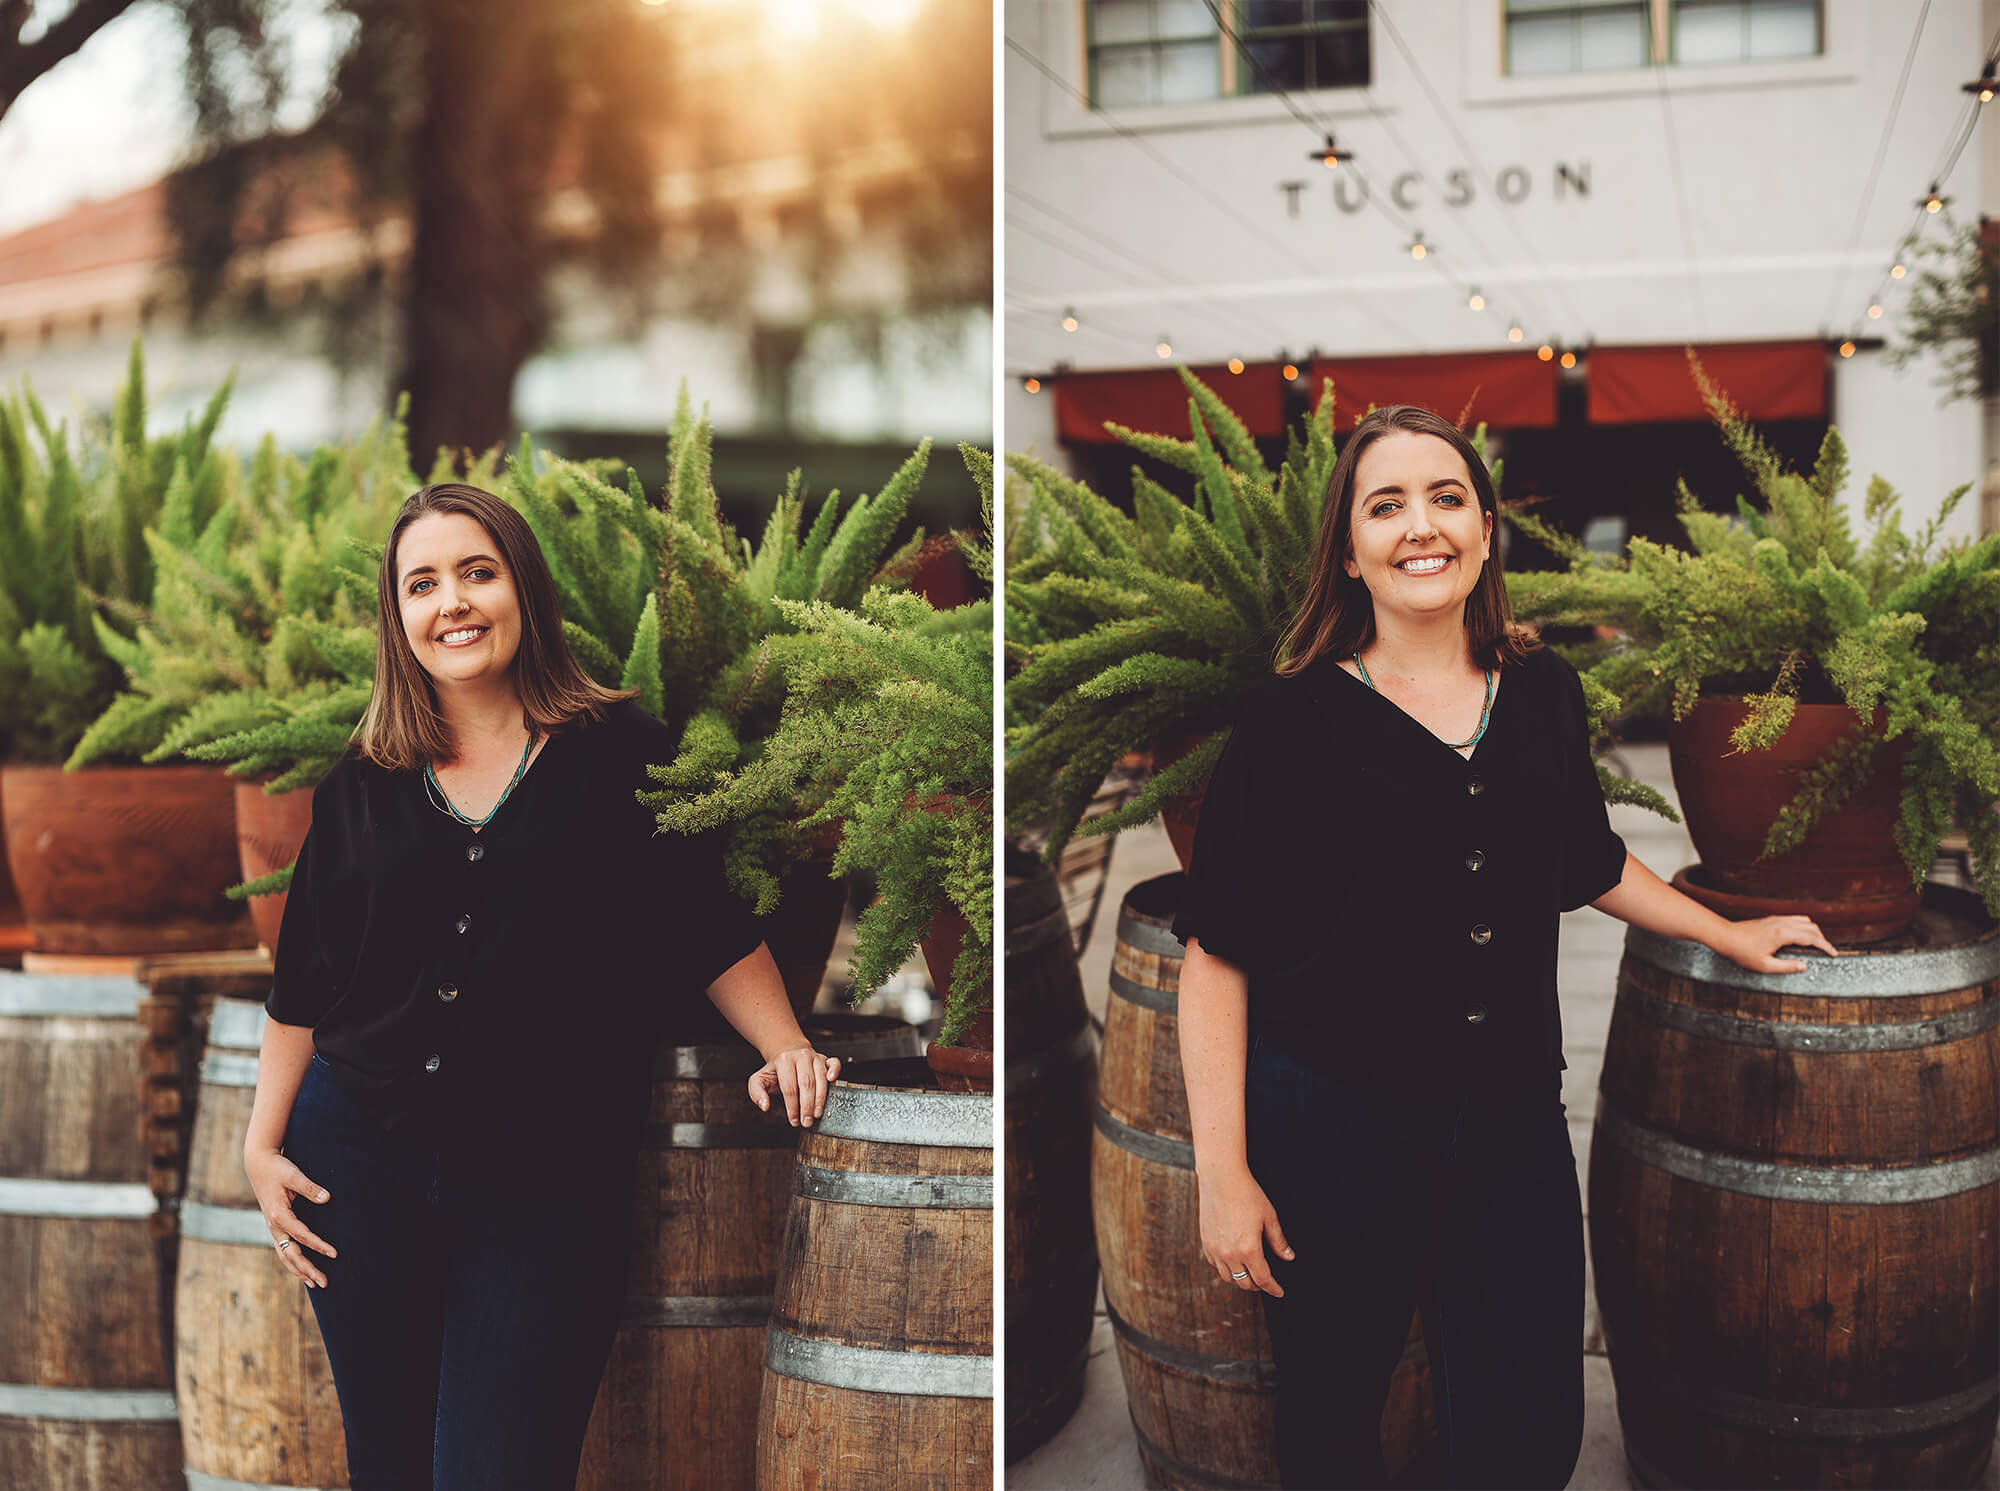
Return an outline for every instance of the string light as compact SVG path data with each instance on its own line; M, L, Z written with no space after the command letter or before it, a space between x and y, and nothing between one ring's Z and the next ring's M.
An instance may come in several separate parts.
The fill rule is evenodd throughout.
M1246 364L1239 358L1232 357L1228 362L1227 366L1230 373L1234 375L1240 375L1244 370Z
M1868 316L1872 319L1880 319L1883 314L1883 306L1879 303L1874 303L1869 306L1867 312Z
M1979 79L1963 85L1962 90L1974 95L1980 104L1992 101L1996 92L1996 63L1989 59L1984 65Z
M1060 324L1065 332L1074 333L1078 328L1079 323L1073 308L1066 308Z
M1927 195L1919 204L1926 211L1934 214L1941 210L1945 203L1945 199L1940 196L1937 183L1933 182Z
M1039 392L1041 388L1041 384L1038 378L1030 377L1025 380L1023 387L1028 394L1034 394Z
M1892 278L1900 280L1907 274L1906 266L1899 262L1892 266L1890 273Z
M1554 355L1553 347L1544 342L1537 350L1537 357L1544 362L1550 361Z
M1507 335L1510 342L1515 343L1521 342L1523 338L1523 330L1518 324L1510 325Z
M1573 352L1565 351L1560 357L1560 365L1567 370L1576 367L1577 358Z
M1296 365L1289 362L1283 365L1282 374L1286 381L1296 381L1299 375L1299 371Z
M1409 247L1409 251L1412 257L1419 260L1425 258L1429 250L1420 231L1414 235Z
M1850 358L1855 354L1856 344L1851 339L1842 341L1839 347L1839 355L1843 358Z
M1166 359L1172 356L1172 347L1167 336L1162 334L1155 350L1160 359Z
M1329 170L1337 169L1340 164L1354 158L1353 153L1337 146L1334 135L1330 133L1325 136L1325 144L1322 149L1309 152L1308 159L1318 160Z
M1467 303L1469 308L1475 312L1482 311L1485 307L1485 300L1476 287L1471 292Z

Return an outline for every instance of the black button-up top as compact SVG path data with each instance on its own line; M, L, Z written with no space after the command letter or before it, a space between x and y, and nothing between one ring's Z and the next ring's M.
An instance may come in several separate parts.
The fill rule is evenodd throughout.
M1411 1065L1534 1072L1562 1066L1556 976L1559 913L1590 903L1620 883L1626 846L1612 830L1591 760L1583 694L1574 668L1546 647L1501 673L1487 730L1469 759L1326 656L1295 677L1269 679L1252 691L1207 788L1184 896L1173 931L1248 973L1251 1028L1314 1066L1353 1076L1407 1074Z
M653 1050L715 978L758 946L763 935L749 908L724 884L718 839L658 833L634 790L655 787L644 766L673 757L668 729L629 699L552 736L491 820L478 833L434 806L421 771L389 771L350 754L314 788L313 816L285 907L267 1013L280 1023L312 1026L316 1048L338 1081L390 1132L513 1165L525 1159L575 1168L594 1158L615 1166L643 1120Z

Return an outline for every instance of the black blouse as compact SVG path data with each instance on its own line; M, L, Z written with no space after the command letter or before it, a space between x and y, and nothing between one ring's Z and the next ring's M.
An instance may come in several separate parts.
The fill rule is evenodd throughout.
M277 1022L313 1027L315 1047L337 1080L390 1132L512 1164L528 1159L570 1166L596 1156L615 1166L643 1118L654 1046L697 1013L706 985L759 945L763 933L747 905L725 886L717 837L658 833L634 790L655 787L644 766L674 756L669 730L631 699L551 736L494 817L477 833L432 805L422 771L388 771L350 753L314 789L312 820L285 906L267 1012Z
M1563 1066L1556 978L1559 913L1591 903L1621 882L1626 846L1612 830L1591 759L1584 696L1574 668L1544 647L1501 673L1487 731L1469 759L1326 655L1293 678L1270 678L1253 689L1208 785L1175 934L1248 973L1251 1029L1315 1065L1354 1077L1407 1074L1412 1064L1530 1072Z

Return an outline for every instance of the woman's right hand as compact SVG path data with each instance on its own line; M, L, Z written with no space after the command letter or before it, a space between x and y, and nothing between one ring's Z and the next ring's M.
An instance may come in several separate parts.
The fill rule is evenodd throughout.
M245 1149L245 1169L282 1264L310 1287L326 1287L325 1275L303 1254L307 1245L330 1257L338 1256L334 1248L316 1235L294 1214L292 1198L297 1195L319 1204L329 1200L329 1192L308 1178L278 1149Z
M1277 1255L1289 1261L1296 1257L1285 1239L1272 1203L1246 1166L1219 1173L1198 1175L1200 1229L1204 1254L1224 1282L1244 1291L1258 1289L1280 1298L1284 1292L1271 1275L1265 1251L1266 1240Z

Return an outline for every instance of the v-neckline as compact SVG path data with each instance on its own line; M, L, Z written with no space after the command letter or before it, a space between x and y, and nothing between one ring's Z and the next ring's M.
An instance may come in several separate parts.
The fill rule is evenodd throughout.
M1464 767L1473 765L1484 742L1484 735L1468 757L1386 695L1343 667L1339 659L1327 658L1327 665L1357 688L1379 700L1426 737L1448 753ZM1504 668L1495 670L1493 702L1487 717L1486 729L1490 733L1497 715L1502 693L1511 692L1504 687Z
M509 804L517 801L549 751L567 731L558 731L548 735L539 749L535 750L511 791L495 807L484 824L475 827L448 813L439 813L453 828L467 830L484 840L484 835L500 821L499 815ZM433 812L440 812L430 798L428 784L424 784L426 806ZM438 784L439 792L449 799L440 780Z

